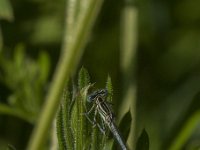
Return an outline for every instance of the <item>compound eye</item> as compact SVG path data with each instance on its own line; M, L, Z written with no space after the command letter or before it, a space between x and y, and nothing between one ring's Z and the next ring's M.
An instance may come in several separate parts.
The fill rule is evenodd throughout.
M108 93L107 89L101 89L103 90L99 90L94 92L88 96L87 101L90 102L94 101L97 97L105 97L109 94Z
M97 92L90 94L87 99L88 103L89 102L95 101L94 100L98 94Z

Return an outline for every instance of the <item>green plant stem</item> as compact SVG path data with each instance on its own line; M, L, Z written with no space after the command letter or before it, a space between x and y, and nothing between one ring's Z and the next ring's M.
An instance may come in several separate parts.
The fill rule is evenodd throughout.
M62 45L63 47L62 48L63 52L68 50L67 46L70 45L73 38L73 31L76 17L77 1L78 0L65 0L67 1L66 4L66 18L68 19L64 19L67 21L65 21L66 27L64 32L63 45Z
M82 16L77 22L73 35L73 40L71 40L71 43L67 46L65 50L63 50L58 63L57 68L52 81L46 100L37 124L34 130L28 145L27 149L30 150L40 150L42 146L42 145L45 141L48 134L48 130L54 118L58 108L60 100L60 96L64 87L66 79L67 80L68 80L74 68L75 69L76 68L76 64L78 63L83 52L83 47L86 41L89 32L93 24L93 22L101 6L102 2L102 0L91 0L88 4L88 8Z
M198 125L200 122L200 110L199 110L195 112L188 120L185 124L180 132L177 136L173 141L173 142L170 147L169 150L178 150L182 149L182 148L185 143L189 138L191 136L195 129Z
M30 115L25 115L25 113L23 112L21 112L10 107L4 104L0 104L0 114L4 114L14 116L22 119L25 120L30 123L33 123L35 121L33 119L28 116Z

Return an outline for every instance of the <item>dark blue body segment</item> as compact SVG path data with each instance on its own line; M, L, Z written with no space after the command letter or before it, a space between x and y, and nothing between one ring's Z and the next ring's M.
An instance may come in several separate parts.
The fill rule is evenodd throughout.
M94 101L97 97L97 96L100 97L105 97L109 94L108 93L107 89L100 89L102 90L98 90L88 96L87 101L90 102Z

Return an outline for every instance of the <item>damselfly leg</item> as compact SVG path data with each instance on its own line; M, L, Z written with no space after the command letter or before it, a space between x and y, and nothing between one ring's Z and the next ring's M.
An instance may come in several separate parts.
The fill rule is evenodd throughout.
M92 106L92 107L88 112L84 113L84 114L88 120L93 126L94 127L96 127L97 126L104 135L106 130L105 129L105 125L102 119L100 117L102 124L103 127L100 127L102 126L98 123L96 117L97 119L97 109L95 109L95 111L93 121L89 118L89 115L95 107L95 105Z

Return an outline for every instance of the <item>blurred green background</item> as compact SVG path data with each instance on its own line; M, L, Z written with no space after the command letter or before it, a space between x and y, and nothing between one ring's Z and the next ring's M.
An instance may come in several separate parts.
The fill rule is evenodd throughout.
M136 117L134 122L136 139L140 134L144 127L149 136L151 150L159 150L170 149L172 145L181 144L181 148L176 149L193 150L200 148L200 117L199 113L200 105L200 95L199 97L200 86L200 1L196 0L185 0L181 1L173 0L140 0L136 1L110 0L105 0L89 39L79 67L83 66L88 69L92 81L96 82L96 86L100 88L104 86L108 74L111 76L114 90L114 104L115 112L120 116L120 106L128 90L127 81L133 83L135 89L132 92L136 99L135 106ZM0 3L0 116L0 149L9 144L20 150L25 149L29 137L38 115L58 60L63 39L65 11L65 0L1 0ZM124 39L126 44L126 37L122 37L125 26L123 26L123 11L129 8L139 11L133 24L137 25L136 32L130 33L138 37L129 42L138 43L132 49L134 56L126 58L126 50L122 47ZM123 70L123 60L131 59L128 70ZM129 99L129 104L135 99ZM129 109L126 103L125 108Z

